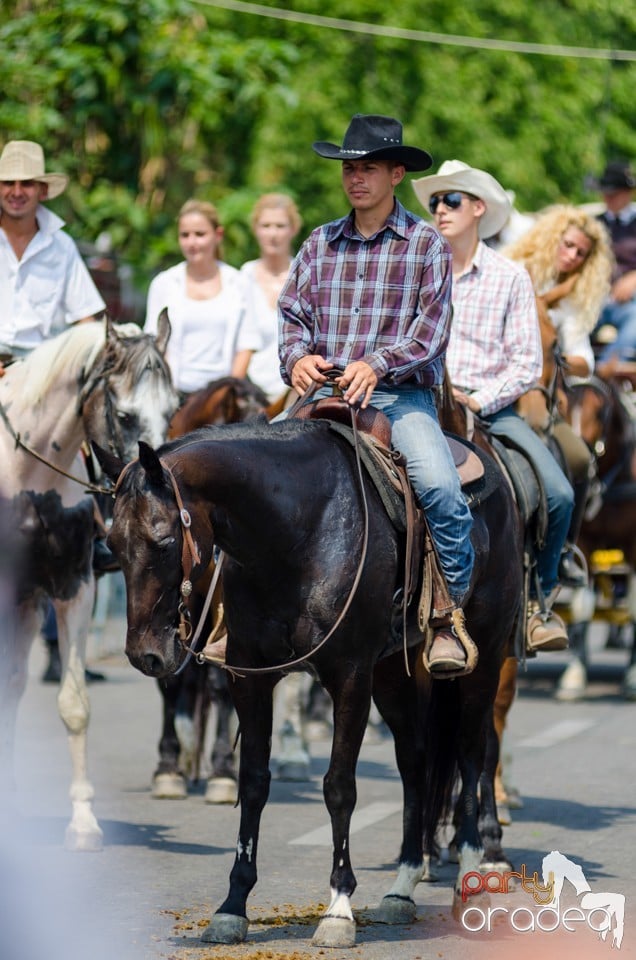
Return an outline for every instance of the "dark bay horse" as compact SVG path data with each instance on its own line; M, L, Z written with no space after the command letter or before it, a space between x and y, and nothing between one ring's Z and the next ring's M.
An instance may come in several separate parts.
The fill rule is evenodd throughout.
M454 905L459 909L462 876L479 868L483 852L479 828L478 782L483 769L501 663L515 627L522 587L521 536L510 489L495 463L484 454L489 484L473 499L476 564L465 618L480 655L474 672L460 679L431 681L422 666L416 608L408 611L405 652L398 598L403 581L404 535L395 530L375 487L357 463L355 450L324 421L291 421L206 428L155 450L140 443L139 460L126 466L101 454L102 467L118 483L109 542L119 559L127 583L127 654L132 664L150 677L170 677L186 656L178 635L187 586L208 568L215 543L224 550L223 587L228 638L227 661L233 672L231 687L241 729L239 792L241 812L237 849L228 895L202 936L205 941L241 942L247 934L246 900L255 883L260 818L269 793L273 687L287 670L307 669L317 676L333 700L334 736L323 792L333 829L332 900L313 937L316 946L353 946L356 937L350 899L357 885L350 858L349 827L356 799L355 769L373 697L395 740L397 762L404 788L403 834L397 877L383 900L380 917L391 923L415 919L414 890L424 871L424 847L431 844L442 813L448 805L458 766L461 774L460 821L457 840L460 862Z
M101 849L103 835L93 811L93 788L87 773L87 733L90 710L84 671L87 636L92 613L95 589L91 559L95 521L93 496L87 492L88 476L80 451L83 443L92 439L125 461L134 456L140 437L154 444L163 441L177 400L164 354L170 331L167 316L160 321L157 338L143 334L138 326L95 322L80 324L33 350L29 356L10 365L0 380L0 489L16 544L13 561L16 578L15 616L12 628L5 633L0 661L0 806L12 791L12 756L17 709L26 685L29 653L50 597L56 612L63 670L57 699L60 716L68 731L72 765L71 799L73 811L66 833L66 847L76 850Z
M602 377L596 376L570 384L568 392L568 419L596 456L600 485L596 502L583 521L578 542L588 561L593 581L589 590L577 591L572 600L570 638L573 657L559 681L556 697L569 700L578 699L586 693L589 659L587 628L594 615L608 619L620 616L625 624L631 626L632 641L622 685L623 695L629 699L636 699L636 364L623 364ZM603 584L608 588L604 597Z

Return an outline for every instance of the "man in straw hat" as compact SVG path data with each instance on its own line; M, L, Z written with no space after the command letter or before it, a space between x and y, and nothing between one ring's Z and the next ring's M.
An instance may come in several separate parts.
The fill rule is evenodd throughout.
M26 354L45 340L63 331L68 324L92 319L106 307L93 282L73 240L63 232L63 221L43 205L44 201L58 197L66 188L69 180L63 173L45 173L44 153L40 145L31 141L9 141L0 155L0 376L7 359Z
M45 171L44 153L40 145L31 141L9 141L0 155L0 377L4 374L4 366L16 358L24 356L44 341L63 331L68 324L90 320L105 309L105 305L72 239L62 231L65 222L44 206L44 202L60 195L68 185L67 175ZM43 679L53 682L59 680L60 669L56 622L53 608L50 604L42 632L50 655ZM93 566L97 574L118 568L100 533L94 542ZM99 679L101 675L87 671L88 679Z
M388 116L354 115L340 145L319 141L312 148L321 157L341 161L343 188L352 208L346 216L314 230L296 256L279 300L281 373L301 395L313 384L325 385L328 370L342 370L336 381L350 404L359 403L364 408L371 402L386 414L392 425L394 446L406 456L410 480L425 511L452 603L433 622L433 640L427 661L432 677L446 678L468 670L466 645L474 646L463 625L462 605L468 591L474 556L470 537L472 518L461 491L450 452L437 418L434 388L442 384L451 317L450 251L444 239L423 220L406 210L393 194L407 172L429 169L432 159L426 151L403 144L402 123Z
M510 199L501 185L489 173L453 159L442 164L437 174L412 181L417 198L432 216L439 232L448 240L452 251L453 295L453 326L446 360L455 398L487 422L492 435L511 439L516 447L525 450L540 472L544 482L548 505L548 527L544 546L536 553L541 592L548 598L558 583L560 562L574 504L572 487L546 445L515 410L514 402L540 379L542 371L542 351L533 285L527 270L488 247L483 241L499 232L510 214ZM533 614L528 626L528 643L532 650L563 649L569 643L564 623L549 608Z

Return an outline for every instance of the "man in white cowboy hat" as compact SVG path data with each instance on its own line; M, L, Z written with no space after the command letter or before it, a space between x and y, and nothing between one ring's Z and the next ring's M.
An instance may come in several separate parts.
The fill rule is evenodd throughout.
M533 285L525 268L489 248L483 241L499 232L510 214L510 199L501 185L489 173L453 159L442 164L438 173L411 182L417 197L432 216L439 232L448 240L452 251L453 295L453 325L446 359L455 397L487 422L493 435L510 438L518 448L525 449L542 474L548 503L548 529L543 548L538 551L537 562L541 590L547 598L558 583L560 563L573 508L573 489L546 445L515 410L514 403L540 378L542 371L542 351ZM555 613L546 618L537 612L528 626L529 645L534 649L562 649L568 645L566 628Z
M366 407L371 401L391 420L394 446L406 456L411 483L425 510L452 604L433 623L433 640L428 657L430 673L440 679L468 670L466 646L472 643L463 626L462 605L469 589L474 556L470 537L472 518L461 491L450 452L437 418L434 388L442 384L451 317L450 248L439 234L395 199L394 191L407 172L430 168L432 158L424 150L403 144L401 122L379 115L354 115L340 145L319 141L312 145L318 156L341 161L343 188L352 208L345 217L317 228L304 243L293 263L279 300L281 374L302 395L312 383L320 386L315 396L324 396L327 371L342 370L336 381L348 402Z
M63 331L68 324L92 319L106 307L95 286L74 242L63 230L64 222L42 203L60 195L68 185L68 178L62 173L45 172L44 154L40 145L31 141L9 141L0 155L0 354L4 360L24 355L45 340ZM4 366L0 360L0 376Z

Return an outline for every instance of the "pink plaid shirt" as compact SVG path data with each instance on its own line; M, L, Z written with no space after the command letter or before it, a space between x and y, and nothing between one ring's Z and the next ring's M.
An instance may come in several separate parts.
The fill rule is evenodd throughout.
M480 242L470 269L465 274L453 278L453 318L446 360L452 384L475 397L484 416L492 414L513 403L542 376L542 348L533 285L526 268L509 260Z

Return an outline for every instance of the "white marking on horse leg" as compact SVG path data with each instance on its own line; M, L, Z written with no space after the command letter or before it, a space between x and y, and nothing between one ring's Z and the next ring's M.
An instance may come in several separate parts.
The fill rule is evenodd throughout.
M244 847L239 837L237 844L237 856L240 858L244 854L245 854L249 863L252 859L253 847L253 838L250 837L247 843Z
M330 916L344 918L353 921L353 915L349 896L343 893L340 893L331 887L331 901L328 908L323 916Z
M459 861L458 874L455 886L455 893L461 895L463 878L467 873L480 872L480 866L483 856L483 848L474 848L465 843L458 849Z
M400 864L394 883L388 892L385 896L395 896L403 898L413 899L414 892L423 875L423 864L416 866L405 864Z

